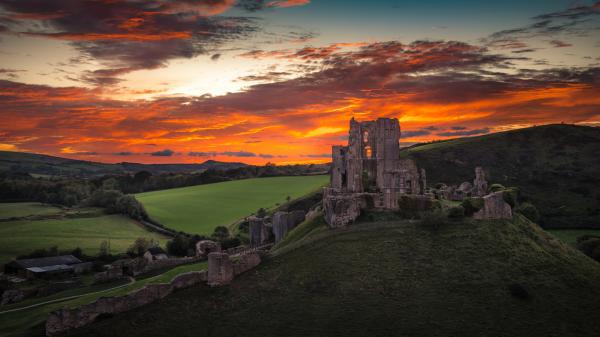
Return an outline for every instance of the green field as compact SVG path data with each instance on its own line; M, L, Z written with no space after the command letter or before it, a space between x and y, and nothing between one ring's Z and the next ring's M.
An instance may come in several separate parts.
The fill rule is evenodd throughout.
M547 231L564 242L571 244L575 244L578 237L585 235L596 235L600 236L600 229L548 229Z
M18 217L23 217L33 215L43 215L58 214L62 212L60 208L45 204L34 202L23 202L21 203L0 203L0 219L6 219Z
M46 249L56 245L59 250L70 250L78 247L82 248L85 254L96 255L99 250L100 243L105 240L110 240L111 253L122 253L139 237L146 237L155 239L162 243L166 241L165 237L148 231L129 218L119 215L106 215L95 209L83 209L78 211L66 211L62 213L55 212L47 218L33 220L23 219L7 221L0 221L0 263L5 263L19 255L27 254L37 249ZM18 214L19 216L36 215L41 217L43 213L56 208L39 205L34 206L30 203L13 203L11 204L2 204L2 210L10 214Z
M260 208L270 208L279 203L286 203L286 197L297 198L314 191L328 182L329 177L325 175L305 176L281 177L249 179L165 190L137 194L136 198L141 201L151 217L171 229L197 234L210 234L217 225L228 225L255 212Z

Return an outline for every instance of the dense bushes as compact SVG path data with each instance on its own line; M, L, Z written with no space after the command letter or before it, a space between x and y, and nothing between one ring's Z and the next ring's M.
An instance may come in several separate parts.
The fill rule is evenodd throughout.
M576 247L582 252L596 261L600 262L600 236L596 235L583 235L585 236L578 237Z
M420 213L420 218L422 226L431 229L437 229L442 226L448 223L448 214L444 210L440 209L436 209Z
M518 212L522 214L531 221L536 223L539 219L539 213L536 207L532 204L528 202L523 202L525 203L520 204L517 210Z
M463 206L457 205L459 206L456 206L449 208L448 213L448 218L455 219L459 219L464 217L465 215L465 210Z
M484 204L484 202L483 198L477 197L472 197L470 198L466 198L462 201L461 205L464 209L464 213L467 217L472 215L483 208Z
M89 198L84 201L85 205L105 208L106 212L123 214L137 220L143 220L149 218L142 204L132 195L125 195L117 190L111 190L97 189Z

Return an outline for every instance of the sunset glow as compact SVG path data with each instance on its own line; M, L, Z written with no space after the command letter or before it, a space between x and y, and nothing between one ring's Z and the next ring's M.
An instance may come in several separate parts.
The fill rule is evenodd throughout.
M500 5L474 2L457 9L436 1L428 6L399 1L239 0L134 1L130 0L0 0L0 150L23 151L104 162L183 163L210 159L251 163L312 163L329 161L331 145L345 143L348 119L370 120L379 117L398 117L401 123L403 146L425 141L479 135L534 125L564 122L600 126L600 3L561 1L505 2ZM431 10L432 14L420 22L414 20L415 13Z

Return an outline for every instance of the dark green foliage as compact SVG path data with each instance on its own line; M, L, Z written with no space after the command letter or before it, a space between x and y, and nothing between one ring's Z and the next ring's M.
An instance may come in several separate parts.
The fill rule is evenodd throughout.
M582 252L591 258L599 262L600 262L600 236L594 235L583 235L585 236L578 237L576 247Z
M448 209L448 217L452 219L459 219L464 217L465 215L465 209L463 206L459 205L458 206L454 206Z
M539 213L536 207L532 204L528 202L525 202L520 204L517 210L518 212L522 214L526 217L531 221L537 223L539 219Z
M405 218L418 218L421 213L441 208L440 202L437 200L433 200L425 197L412 195L402 195L398 198L399 212L398 210L399 215Z
M506 188L502 191L503 193L503 197L504 201L514 208L517 204L518 197L519 193L519 189L515 187L508 187L510 188Z
M261 206L261 209L260 207L256 213L256 216L259 218L263 218L267 215L267 211L263 208Z
M464 213L467 217L472 215L484 207L484 202L483 198L477 197L469 197L471 198L466 198L462 201L461 205L464 209Z
M157 242L152 239L144 238L139 238L134 241L134 242L130 248L128 249L127 253L132 256L141 256L150 248L159 246Z
M496 192L500 191L505 190L505 187L501 184L496 183L491 185L490 185L488 189L490 193L491 192Z
M535 205L540 213L539 223L546 228L592 228L600 226L600 194L596 186L600 186L600 157L600 128L569 125L546 125L481 136L472 137L414 146L401 152L403 156L415 159L418 165L427 170L427 178L432 187L441 182L450 185L473 180L475 166L482 166L488 174L487 179L490 183L496 183L506 186L517 186L520 190L520 198Z
M225 239L229 238L230 234L228 228L224 226L219 226L215 227L214 231L211 235L211 237L219 241L225 240Z
M176 256L187 256L190 246L190 237L183 235L178 235L171 240L167 242L166 246L168 254Z
M234 237L232 238L226 238L220 241L222 249L226 249L236 247L241 245L241 241L238 237Z
M442 209L436 209L427 212L423 212L419 215L421 220L420 222L423 227L429 229L436 230L448 223L448 214Z

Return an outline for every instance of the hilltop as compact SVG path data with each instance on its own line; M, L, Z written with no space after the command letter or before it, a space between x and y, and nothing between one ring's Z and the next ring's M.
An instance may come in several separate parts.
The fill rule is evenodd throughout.
M34 174L64 176L94 176L115 174L132 173L143 171L147 171L153 173L170 173L203 171L207 169L216 169L223 170L247 166L247 164L236 162L222 162L210 160L197 164L146 164L122 162L123 163L110 164L88 161L77 160L32 153L5 151L0 151L0 172L27 173Z
M180 291L154 304L95 323L88 327L73 332L68 336L199 336L392 336L595 336L600 326L597 316L600 294L600 265L552 237L520 215L513 221L470 221L447 224L435 230L413 221L364 222L344 229L327 230L321 218L305 223L295 229L260 266L237 279L229 286L218 288L199 286Z
M529 200L538 208L542 216L539 222L544 228L600 228L600 192L597 188L600 184L600 128L560 124L533 127L475 137L463 138L414 146L403 150L401 155L415 159L419 165L427 170L428 184L433 185L439 182L450 184L459 184L464 181L474 181L473 167L483 166L489 176L488 181L519 188L524 199Z

